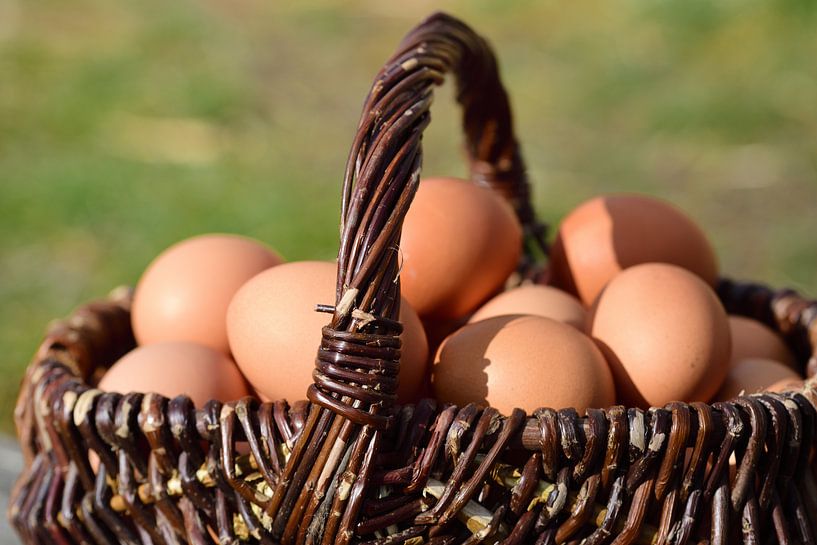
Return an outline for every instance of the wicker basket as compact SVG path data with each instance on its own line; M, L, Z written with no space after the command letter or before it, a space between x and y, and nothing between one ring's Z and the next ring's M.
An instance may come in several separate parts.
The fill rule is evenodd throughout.
M414 406L394 406L400 353L399 288L397 248L402 221L418 183L421 160L421 135L428 122L433 87L450 71L456 76L473 181L492 186L510 200L526 229L528 246L522 272L531 272L533 257L544 245L544 231L532 213L522 160L513 134L509 104L488 44L458 20L438 13L413 29L378 75L366 101L344 177L336 302L330 324L325 326L308 401L263 403L249 397L226 405L214 400L197 409L186 396L169 400L155 394L98 392L87 384L133 345L127 289L85 306L52 327L26 375L14 417L27 466L12 494L9 516L25 543L183 544L254 542L290 544L627 543L816 543L817 493L811 467L815 436L817 392L811 384L804 392L744 397L723 404L679 403L647 410L619 407L586 411L540 409L530 416L517 409L507 416L476 405L457 407L425 399ZM717 291L729 312L751 316L780 331L806 366L817 342L817 304L794 293L723 281ZM732 454L738 467L732 479L729 466Z

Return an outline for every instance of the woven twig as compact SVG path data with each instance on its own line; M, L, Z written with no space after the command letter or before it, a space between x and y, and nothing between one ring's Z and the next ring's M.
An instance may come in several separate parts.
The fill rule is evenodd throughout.
M432 89L448 72L456 76L473 179L496 189L512 203L528 235L528 258L521 266L529 274L537 247L544 250L544 228L535 220L506 95L498 79L495 60L486 43L461 22L436 14L410 33L378 76L366 101L344 179L338 282L331 323L324 330L308 401L263 403L251 398L196 407L184 395L170 400L150 393L104 393L90 387L103 370L133 346L127 290L86 306L52 327L26 374L14 418L27 465L13 492L8 513L24 543L189 544L252 542L291 544L617 543L814 543L817 535L817 492L811 468L815 439L817 391L811 381L803 392L756 395L713 405L676 403L646 411L622 407L591 409L581 416L571 409L504 414L474 405L457 407L426 399L414 406L394 406L400 354L398 248L401 223L416 189L421 161L421 133L428 123ZM776 292L760 285L722 281L717 292L729 312L757 318L780 332L806 368L817 369L817 304L789 291Z

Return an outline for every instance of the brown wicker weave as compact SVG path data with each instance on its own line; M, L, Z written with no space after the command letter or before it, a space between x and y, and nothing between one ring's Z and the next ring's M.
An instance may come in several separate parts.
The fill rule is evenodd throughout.
M816 543L817 492L810 464L815 442L817 392L811 386L801 393L743 397L727 403L676 403L647 410L619 407L586 411L540 409L530 416L517 409L507 416L475 405L456 407L425 399L414 406L393 406L400 354L398 248L401 223L417 186L421 160L421 134L428 123L432 89L450 71L456 76L473 179L500 190L512 203L527 231L530 257L544 247L544 231L531 210L523 165L513 133L508 101L487 43L458 20L438 13L412 30L377 77L366 101L344 178L337 292L330 326L325 327L308 401L263 403L249 397L227 405L213 400L197 410L186 396L169 400L154 394L105 394L88 386L104 368L134 346L126 291L80 308L72 317L53 326L25 377L15 419L27 466L13 493L9 516L25 543L183 544L252 542L291 544L615 543L712 543ZM794 293L723 281L718 292L729 312L755 317L781 332L805 365L817 343L817 304ZM736 457L736 476L730 480L729 459ZM99 462L88 462L92 450Z

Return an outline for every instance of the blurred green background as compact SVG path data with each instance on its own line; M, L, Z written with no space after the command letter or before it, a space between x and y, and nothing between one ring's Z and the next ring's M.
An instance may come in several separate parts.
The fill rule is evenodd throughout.
M407 30L434 9L443 8L463 18L494 43L515 109L517 124L541 216L554 224L578 202L600 192L641 191L670 199L699 221L714 241L727 274L817 292L817 41L815 3L806 1L566 2L308 2L153 0L118 4L107 0L0 0L0 372L0 430L11 430L11 410L22 373L48 321L122 283L134 283L149 260L172 242L205 231L239 232L265 240L289 258L331 258L335 253L341 175L361 104L375 73ZM463 175L457 114L449 87L442 89L425 142L427 173Z

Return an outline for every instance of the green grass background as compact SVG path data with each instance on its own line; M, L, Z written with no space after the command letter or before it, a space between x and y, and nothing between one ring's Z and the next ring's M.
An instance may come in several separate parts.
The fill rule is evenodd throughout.
M291 259L333 257L336 248L339 188L345 158L371 78L406 31L430 11L441 7L465 19L494 43L512 100L540 215L554 223L574 205L599 192L641 191L667 198L689 212L709 233L728 275L791 286L817 295L817 41L815 3L803 1L567 2L504 1L400 2L271 2L267 0L206 1L0 0L0 425L0 429L11 430L10 415L21 375L48 321L120 284L134 283L149 260L173 241L207 231L239 232L263 239ZM426 173L463 175L457 114L448 88L441 89L426 140Z

